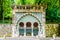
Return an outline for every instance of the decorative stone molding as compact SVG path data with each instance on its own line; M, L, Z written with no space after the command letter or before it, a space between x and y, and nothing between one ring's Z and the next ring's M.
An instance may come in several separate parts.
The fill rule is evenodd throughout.
M19 33L17 28L17 26L19 24L19 22L22 18L28 15L32 16L35 18L39 21L39 32L38 33L39 36L41 36L41 34L40 34L40 25L43 31L44 30L43 33L44 33L42 36L45 36L45 27L44 26L45 26L45 10L47 6L46 5L12 5L11 7L12 7L13 10L13 24L15 25L12 27L13 28L13 36L17 35L16 36L19 36ZM17 22L15 21L15 15L16 15L16 12L25 12L25 14L22 15L19 17ZM34 14L32 14L32 12L42 13L42 20L39 19L38 16L36 16ZM24 36L26 36L26 30L25 29L26 29L26 27L24 27L25 29L24 29ZM16 34L14 34L14 32L16 32ZM33 36L33 33L32 33L32 36ZM25 26L27 26L25 25ZM33 27L32 28L33 29ZM32 31L33 32L33 30ZM19 27L18 27L19 28ZM17 32L16 31L17 31Z
M18 11L23 12L41 12L45 11L45 10L47 6L45 5L14 5L10 6L13 7L11 8L17 12L20 12Z

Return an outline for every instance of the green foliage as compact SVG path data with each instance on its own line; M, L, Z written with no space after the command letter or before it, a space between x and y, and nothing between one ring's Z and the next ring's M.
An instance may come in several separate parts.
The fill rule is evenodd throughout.
M35 4L37 0L25 0L25 4L29 4L27 5L31 4L29 5Z
M59 14L59 10L57 9L59 9L59 5L58 0L38 0L38 3L45 4L47 4L46 15L46 23L60 23L60 18L58 14Z
M59 10L58 11L59 8L58 1L52 1L48 4L48 8L46 10L46 17L47 23L60 23L60 19L59 14L58 16ZM50 4L50 5L49 6L49 4Z
M3 11L3 0L0 0L0 20L2 20L2 19L3 14L2 16Z
M17 5L25 5L23 4L27 5L25 4L29 5L36 4L36 1L38 0L16 0L15 3Z
M3 8L4 12L3 13L5 18L12 18L12 13L11 4L11 0L4 0L3 3Z
M46 23L60 23L60 18L58 14L59 14L59 1L57 0L38 0L38 4L41 4L39 3L43 4L47 4L46 15Z
M14 4L15 2L15 0L11 0L11 3Z
M5 22L10 23L12 22L7 20L11 20L12 18L12 13L11 4L11 0L0 0L0 23L4 23L2 22L7 23ZM4 19L4 20L3 21L3 19ZM5 21L6 20L8 21Z
M16 0L15 3L17 5L21 5L23 1L21 0Z
M34 5L39 4L37 5L42 4L47 4L46 15L47 24L48 23L60 23L60 16L58 15L59 11L58 12L59 5L58 0L14 0L16 1L12 0L0 0L1 1L0 4L0 20L3 19L3 15L4 13L4 18L7 19L7 18L10 19L12 18L12 14L11 3L13 3L17 5Z
M3 0L0 0L0 22L0 23L4 22L2 21L1 20L3 20Z
M47 22L52 23L59 23L60 22L59 19L60 19L58 13L58 8L55 8L51 10L47 9L46 12L46 18ZM48 15L48 13L49 13L49 14Z
M16 0L15 3L19 5L34 5L39 4L37 5L42 4L47 4L46 15L47 24L48 23L60 23L59 19L60 20L59 14L58 16L59 11L59 9L58 11L59 5L58 0Z

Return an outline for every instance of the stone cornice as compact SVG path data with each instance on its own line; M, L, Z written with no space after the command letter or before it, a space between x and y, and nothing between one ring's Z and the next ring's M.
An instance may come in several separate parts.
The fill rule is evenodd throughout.
M16 11L14 12L41 12L46 11L44 10L48 7L45 5L11 5L12 9Z

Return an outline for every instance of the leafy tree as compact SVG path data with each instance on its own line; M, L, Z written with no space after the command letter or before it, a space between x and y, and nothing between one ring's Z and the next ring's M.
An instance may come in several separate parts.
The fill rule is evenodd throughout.
M11 0L3 0L3 9L4 11L3 12L4 20L6 20L8 21L6 22L10 22L8 20L10 20L12 19L12 14L11 3L12 3Z
M27 5L31 4L29 5L36 4L36 1L38 0L25 0L25 4L29 4Z
M0 23L4 22L2 21L3 19L3 0L0 0Z
M22 4L22 0L16 0L15 3L17 5L21 5Z
M16 5L26 5L27 4L27 5L35 5L38 4L39 5L39 4L47 4L47 9L46 9L46 19L48 23L59 23L60 21L59 21L60 17L58 14L59 13L58 8L59 8L58 0L16 0L14 1L14 0L3 0L3 5L0 7L0 11L3 12L5 20L7 18L8 19L8 18L12 18L12 9L11 9L11 3L15 3ZM4 9L1 9L1 7ZM0 17L2 17L2 15ZM3 10L4 10L4 13ZM2 2L1 3L2 4ZM1 0L2 1L2 0ZM12 2L11 2L12 1ZM59 2L60 3L60 2ZM3 7L2 7L3 6ZM1 13L0 13L1 14ZM1 19L1 18L0 19Z
M2 20L3 14L2 16L3 11L3 7L2 3L3 5L3 0L0 0L0 20Z
M22 5L27 4L28 5L32 4L36 4L36 1L38 0L16 0L15 3L17 5Z
M47 4L46 15L46 22L49 23L60 23L59 18L60 20L59 14L58 16L59 10L58 12L59 6L58 0L38 0L38 4L41 4L39 3L43 4Z
M29 5L33 5L36 4L34 5L39 4L37 5L42 4L47 4L46 15L47 24L48 23L58 23L60 18L58 14L59 10L58 12L58 6L59 8L58 4L59 6L58 1L59 0L14 0L16 1L12 0L14 2L15 2L16 5L27 5L25 4ZM7 8L3 10L5 10L4 13L5 13L4 16L6 18L11 17L9 18L13 17L11 15L11 9L10 4L11 6L11 1L9 1L7 0L6 4L3 6L7 5L6 6L5 8ZM8 6L8 4L9 4L9 5ZM7 10L8 10L8 11L7 12ZM8 15L8 13L9 13L9 14Z
M48 5L46 12L46 18L47 22L52 23L60 23L59 18L60 20L59 14L58 16L59 10L58 12L59 7L58 2L57 0L53 1L51 1Z
M59 21L60 19L60 0L58 0L59 2L58 1L59 5Z

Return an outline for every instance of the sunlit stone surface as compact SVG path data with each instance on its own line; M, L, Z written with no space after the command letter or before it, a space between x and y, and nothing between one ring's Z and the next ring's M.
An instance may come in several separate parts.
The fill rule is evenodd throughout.
M40 40L40 38L45 38L47 36L45 35L45 11L44 11L45 10L43 6L40 5L38 7L37 6L33 5L32 6L29 6L29 5L21 5L21 6L16 6L16 5L12 6L12 9L13 9L13 18L12 18L12 25L10 30L13 30L11 31L12 32L12 37L6 37L4 36L4 38L5 40ZM21 22L22 22L22 23ZM21 23L21 24L20 23ZM8 32L8 31L7 31ZM7 33L6 33L7 34ZM42 39L41 39L42 40Z

